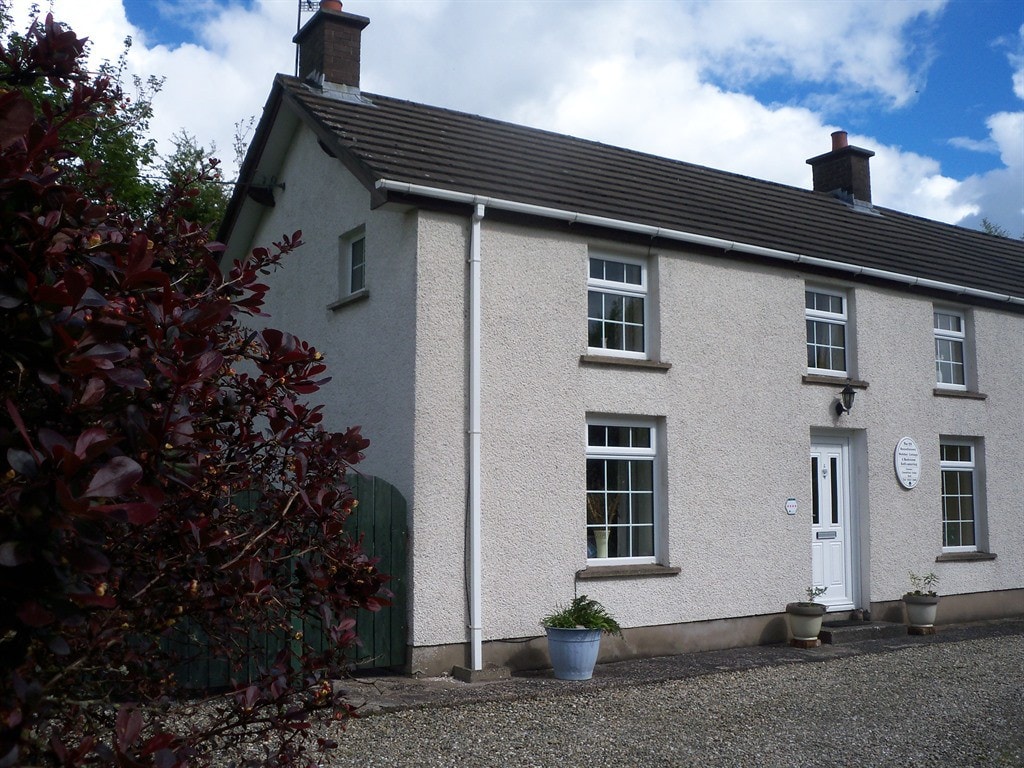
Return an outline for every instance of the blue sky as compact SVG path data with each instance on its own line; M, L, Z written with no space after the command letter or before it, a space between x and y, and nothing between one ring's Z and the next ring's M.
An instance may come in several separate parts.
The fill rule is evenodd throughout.
M852 143L876 151L872 171L875 203L963 226L977 226L983 214L1016 236L1024 235L1024 3L1011 0L720 0L716 2L679 2L671 0L346 0L344 10L371 18L363 37L363 89L541 127L797 186L810 187L810 172L803 160L829 150L829 132L847 129ZM155 101L154 131L161 140L184 128L206 145L213 141L230 167L235 124L259 115L275 72L292 73L297 0L52 0L56 15L95 40L98 55L114 57L125 34L135 38L129 65L140 74L166 76L164 89Z

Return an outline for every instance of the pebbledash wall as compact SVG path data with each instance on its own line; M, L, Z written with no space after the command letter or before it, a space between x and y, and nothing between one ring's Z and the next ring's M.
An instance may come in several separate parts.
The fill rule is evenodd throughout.
M944 598L940 620L1024 614L1024 391L1024 319L1021 315L748 261L611 240L488 214L482 224L482 452L484 661L527 667L547 664L539 641L539 618L579 590L603 601L628 629L624 637L604 644L604 658L776 641L786 636L781 610L811 582L809 452L812 433L851 438L858 604L893 619L910 571L937 573ZM295 261L273 277L268 303L275 325L296 332L327 353L333 381L323 392L331 427L360 424L372 443L363 469L393 482L410 502L410 671L434 674L466 663L467 618L465 577L467 317L469 214L386 207L371 211L368 193L300 127L279 173L288 183L264 217L254 242L265 244L299 227L307 244ZM595 414L656 418L660 430L663 563L679 573L575 581L586 564L584 508L586 417ZM672 366L666 370L585 362L588 257L592 250L648 260L654 357ZM983 447L981 519L988 525L984 546L996 559L937 563L941 545L939 435L981 438ZM844 287L850 299L854 377L865 381L851 413L836 417L832 407L841 384L806 383L804 292L807 285ZM932 313L936 304L967 310L980 400L935 396ZM338 237L363 226L366 238L367 296L343 303ZM910 491L900 487L893 469L893 449L902 436L911 436L921 449L920 483ZM785 513L789 497L798 500L798 514Z

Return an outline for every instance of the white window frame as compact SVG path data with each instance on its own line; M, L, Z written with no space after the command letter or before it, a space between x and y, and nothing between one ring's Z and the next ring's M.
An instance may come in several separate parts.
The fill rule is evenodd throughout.
M967 363L967 320L966 313L959 310L943 307L933 307L933 322L936 374L936 388L967 391L968 374ZM942 381L942 364L956 366L956 362L949 360L943 360L940 354L940 346L944 343L954 345L959 343L960 353L960 366L963 383L948 382ZM939 328L938 315L953 317L959 319L960 331Z
M805 289L805 358L807 353L806 326L808 322L823 323L842 327L844 336L843 353L845 364L844 369L822 368L808 364L807 373L838 377L849 377L851 368L851 338L849 318L849 295L847 291L819 286L807 285ZM842 312L838 313L810 308L806 307L806 293L811 293L837 297L842 300Z
M342 298L354 295L360 295L367 291L366 252L366 241L365 226L360 226L342 235L339 239L339 282ZM354 261L354 250L357 243L362 243L362 259L358 267L363 283L357 288L353 279L356 273L357 266Z
M587 326L588 354L646 360L650 358L651 335L650 322L650 309L651 299L648 287L649 273L647 260L605 252L592 251L588 254L587 265ZM642 350L613 349L606 346L591 346L589 330L592 319L589 310L591 292L607 295L638 299L643 302L643 317ZM626 266L636 266L640 268L640 284L595 278L590 276L593 259L622 264Z
M979 552L979 543L981 535L982 501L980 493L981 485L979 481L980 464L979 459L980 441L961 438L941 437L939 463L940 469L940 504L942 532L942 551L951 553L960 552ZM970 493L974 544L946 546L946 528L945 508L947 495L945 491L945 474L947 472L969 472L971 479ZM944 446L966 447L970 449L970 459L966 461L942 459L942 450ZM962 516L957 522L963 523ZM965 496L961 492L958 496Z
M588 549L587 566L607 566L653 564L658 562L661 547L663 522L661 476L662 456L659 427L656 420L639 417L618 417L594 415L586 419L586 460L638 460L651 462L651 518L652 554L648 556L611 556L604 558L591 557ZM649 447L590 446L589 428L601 426L645 429L649 431ZM591 530L601 528L600 523L590 523L589 513L585 518L586 543L589 549ZM628 520L616 526L630 535L634 528L647 527L647 524L633 523ZM590 493L584 481L584 497Z

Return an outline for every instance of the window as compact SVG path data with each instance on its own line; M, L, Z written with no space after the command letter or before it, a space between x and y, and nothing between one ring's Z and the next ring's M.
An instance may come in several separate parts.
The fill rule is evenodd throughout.
M361 290L365 287L365 237L360 237L350 242L350 292L355 292Z
M365 291L367 286L366 277L366 244L365 231L363 227L359 227L342 236L339 240L339 281L342 298Z
M943 549L949 551L977 551L979 514L976 451L976 443L960 440L942 440L940 446L941 493L943 532Z
M643 261L622 258L589 257L588 298L588 347L590 351L603 354L646 359L648 346L647 331L647 268Z
M933 313L934 323L936 374L937 387L966 390L965 361L965 318L963 314L954 310L936 309Z
M617 564L655 562L656 511L657 505L655 486L657 453L656 448L656 429L652 424L601 419L589 421L587 427L586 472L586 539L588 560L610 560Z
M847 330L847 299L844 293L820 289L806 289L805 296L807 366L809 373L817 373L827 375L848 375Z

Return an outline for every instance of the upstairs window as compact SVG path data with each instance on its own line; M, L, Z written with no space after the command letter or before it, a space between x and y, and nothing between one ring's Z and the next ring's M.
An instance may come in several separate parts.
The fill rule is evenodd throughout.
M966 390L965 349L965 318L962 312L944 309L936 309L933 313L937 386L943 388Z
M807 372L833 376L849 376L848 365L847 326L848 322L847 297L843 292L820 289L806 289L805 297Z
M649 423L627 421L617 422L603 419L588 421L586 459L586 540L589 560L613 560L615 564L655 562L655 540L657 505L655 493L656 463L657 459L655 427Z
M351 241L349 247L349 258L350 292L354 293L365 288L366 267L365 260L365 237L360 237Z
M644 262L620 257L590 257L588 283L588 350L592 353L613 355L643 359L647 357L648 346L647 331L647 269Z
M973 442L951 439L940 441L941 499L942 507L943 549L949 551L977 551L977 528L979 516L976 447Z
M361 226L339 237L339 278L340 298L344 300L354 294L360 295L367 290L367 273L365 228Z

